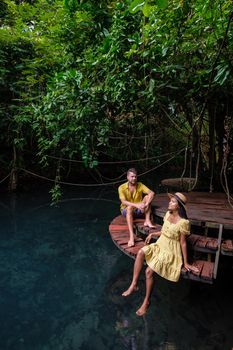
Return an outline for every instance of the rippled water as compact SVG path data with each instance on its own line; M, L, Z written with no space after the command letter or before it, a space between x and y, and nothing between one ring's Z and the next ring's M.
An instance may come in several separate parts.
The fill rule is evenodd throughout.
M233 289L230 284L233 280L232 258L223 261L226 274L220 275L214 286L205 285L183 280L178 283L172 283L157 277L150 308L146 316L142 318L136 316L135 311L142 301L144 290L144 277L142 273L139 292L126 299L121 297L121 292L128 286L134 262L118 250L111 240L108 231L109 222L119 213L119 208L116 191L77 191L67 192L57 207L50 206L47 189L35 192L2 197L0 204L1 233L0 240L0 295L1 307L0 350L119 350L123 349L138 350L178 350L182 349L205 350L231 350L233 346Z

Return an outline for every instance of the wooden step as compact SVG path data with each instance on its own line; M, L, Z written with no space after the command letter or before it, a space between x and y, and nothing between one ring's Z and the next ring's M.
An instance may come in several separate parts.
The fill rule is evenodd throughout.
M198 267L199 271L199 273L189 272L184 268L182 268L181 273L182 277L184 278L211 284L213 284L214 276L214 263L212 262L200 260L195 260L194 259L193 264Z
M186 206L188 216L191 223L196 224L196 222L204 223L211 222L217 225L223 224L225 229L233 230L233 221L232 208L228 200L228 196L224 193L194 192L190 192L186 194L188 199L188 202ZM160 193L155 196L152 202L152 213L159 217L163 217L167 210L168 204L168 197L166 193ZM228 237L231 239L233 237Z
M224 255L233 256L233 240L227 239L229 240L223 240L221 244L221 253Z
M187 237L187 242L190 248L191 248L197 251L208 253L216 253L216 252L218 248L218 242L217 238L210 237L194 234L192 233L191 235ZM146 236L150 233L157 232L161 231L162 226L157 224L156 223L155 229L150 229L144 226L142 221L142 223L139 223L135 224L139 236L145 239Z
M218 247L218 239L216 238L199 235L192 233L188 236L187 241L189 246L193 248L194 250L208 253L214 253L217 251Z
M137 234L143 238L145 241L146 236L150 233L154 233L162 231L161 230L162 226L158 224L155 224L155 228L144 227L143 222L141 223L135 223L135 227L137 232L136 234Z

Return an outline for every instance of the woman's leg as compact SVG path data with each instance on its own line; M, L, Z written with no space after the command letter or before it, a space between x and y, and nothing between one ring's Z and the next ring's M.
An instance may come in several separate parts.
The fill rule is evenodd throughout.
M134 265L133 276L132 281L129 287L126 291L122 293L122 296L127 296L131 294L134 291L138 289L137 286L137 284L140 272L142 268L144 261L144 259L145 255L143 250L141 249L140 249L137 254L137 256Z
M136 314L139 316L141 316L145 314L146 313L150 303L150 298L153 286L153 277L154 271L149 267L148 266L145 273L146 275L146 294L143 302L141 306L137 311Z

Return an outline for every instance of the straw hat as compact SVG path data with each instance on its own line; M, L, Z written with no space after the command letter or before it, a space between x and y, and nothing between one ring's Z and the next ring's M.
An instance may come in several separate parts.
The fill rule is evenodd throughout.
M187 199L185 195L179 192L177 192L174 194L168 193L169 198L170 198L174 197L184 208L187 202Z

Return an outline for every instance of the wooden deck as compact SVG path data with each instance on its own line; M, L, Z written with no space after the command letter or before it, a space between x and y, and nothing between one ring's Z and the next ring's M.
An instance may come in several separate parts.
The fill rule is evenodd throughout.
M192 192L188 193L183 193L188 197L188 202L186 206L188 217L191 222L193 231L194 233L196 226L202 227L203 231L202 235L208 236L208 229L219 229L221 224L223 227L223 235L221 238L221 254L226 255L233 256L233 209L228 202L226 194L220 193ZM156 195L152 203L152 212L155 217L164 217L167 210L168 202L168 197L166 193Z
M191 192L189 193L183 193L187 196L188 202L186 206L187 212L189 218L193 224L206 223L223 224L225 228L233 230L233 210L228 202L226 195L222 193ZM156 195L152 203L154 210L154 214L157 216L163 217L167 211L168 203L168 197L166 193Z
M145 220L139 219L135 220L135 228L137 232L137 236L135 240L135 247L128 247L127 243L129 238L129 233L126 221L124 217L120 215L113 220L109 226L109 231L112 239L115 245L123 252L131 258L135 259L138 251L145 245L144 240L147 234L150 232L160 231L162 226L157 224L155 229L151 230L147 229L143 230L143 221ZM214 263L209 261L199 260L198 259L194 261L195 265L199 268L199 273L197 274L192 273L183 268L181 273L182 277L190 279L207 283L213 283L214 275ZM199 249L199 245L201 245L201 249L204 250L201 237L200 236L200 240L196 239L190 239L189 244L195 249ZM214 241L211 245L211 250L212 252L216 251L216 245ZM209 253L209 246L206 251ZM195 244L192 243L195 241Z
M217 275L219 261L220 255L224 255L233 256L233 210L230 206L224 194L218 194L194 192L186 194L188 199L187 210L188 216L191 222L191 234L187 239L188 247L192 254L189 253L189 258L191 257L193 262L199 269L199 273L196 274L188 271L183 268L180 275L184 278L212 284ZM136 238L134 247L128 247L129 234L126 219L120 215L115 218L109 226L110 235L113 241L120 250L132 258L135 258L139 249L144 246L144 241L148 233L161 230L161 225L157 224L155 229L151 230L143 226L144 219L137 219L134 221L135 227ZM158 194L155 198L152 204L152 209L156 222L156 217L162 218L166 213L169 200L167 194ZM217 233L213 238L209 232L214 228ZM225 236L225 229L227 233L227 239ZM197 234L196 228L199 229Z

